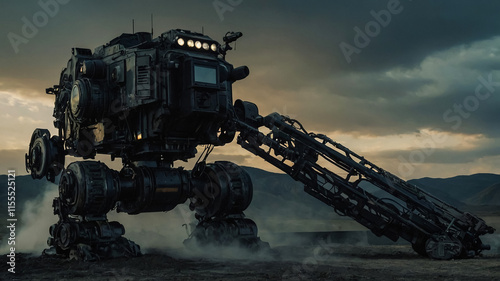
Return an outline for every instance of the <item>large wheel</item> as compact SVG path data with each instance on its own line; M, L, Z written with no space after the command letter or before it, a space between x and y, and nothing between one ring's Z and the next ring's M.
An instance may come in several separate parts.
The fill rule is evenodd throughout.
M195 195L191 200L191 208L196 211L198 215L206 219L214 217L223 217L230 214L238 214L244 211L250 205L253 195L253 186L250 177L246 171L236 164L226 161L216 161L215 163L207 164L205 168L201 171L196 171L201 175L196 178L198 184L194 187L195 191Z
M49 181L54 182L55 178L62 170L64 166L64 152L63 143L58 136L50 136L50 132L46 129L35 129L32 135L29 147L29 150L25 157L25 163L27 172L30 172L33 179L40 179L46 176Z
M444 260L448 260L460 257L464 255L462 243L457 239L447 234L434 234L427 240L425 245L426 251L428 256L434 259Z

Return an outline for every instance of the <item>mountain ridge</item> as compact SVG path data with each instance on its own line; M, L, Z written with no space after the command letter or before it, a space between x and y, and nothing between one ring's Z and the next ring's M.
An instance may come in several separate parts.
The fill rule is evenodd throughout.
M453 205L500 205L500 174L484 173L479 173L470 175L460 175L448 178L435 178L427 177L416 179L408 180L408 182L414 184L425 191ZM303 192L303 184L294 180L286 174L270 172L259 168L254 167L242 166L251 176L254 187L254 203L258 197L274 196L281 201L289 201L295 203L307 202L307 204L320 205L324 204ZM23 175L21 176L16 176L16 200L21 202L38 198L51 188L57 188L57 184L51 183L44 179L40 180L33 180L30 175ZM7 175L0 175L0 182L7 183ZM7 198L7 192L4 192L0 197L3 203ZM325 206L331 210L331 207Z

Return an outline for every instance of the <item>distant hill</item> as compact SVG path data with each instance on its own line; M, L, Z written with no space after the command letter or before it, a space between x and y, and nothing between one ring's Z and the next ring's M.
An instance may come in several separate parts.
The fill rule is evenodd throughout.
M29 175L24 175L22 176L16 176L15 179L16 207L23 203L29 200L33 200L43 196L44 193L49 189L57 188L57 185L47 181L46 179L39 180L35 180ZM0 193L0 202L2 202L2 206L7 200L7 189L3 189L6 191ZM0 182L3 185L7 185L8 178L7 175L0 175ZM0 213L4 214L3 209Z
M254 194L252 203L246 212L249 217L269 217L295 219L334 219L338 217L332 209L303 191L303 184L295 181L286 174L272 173L257 168L243 167L251 176L254 187ZM481 205L500 206L500 175L492 174L477 174L466 176L458 176L450 178L425 178L408 181L448 203L460 208L467 205ZM44 179L40 180L33 180L30 176L16 176L16 202L17 210L21 213L23 204L30 200L36 200L42 197L47 190L57 190L57 184L51 183ZM0 195L0 200L2 207L7 201L7 193L3 191ZM7 175L0 175L0 182L7 183ZM0 219L4 219L6 212L0 212Z
M491 205L500 206L500 182L499 182L488 187L467 200L466 202L471 205Z
M500 201L489 200L492 198L498 198L499 194L499 188L490 187L500 183L500 175L494 174L481 173L477 174L464 176L458 176L450 178L425 178L410 180L409 182L418 186L424 190L444 200L457 201L467 204L474 205L500 205ZM487 192L486 189L490 189Z
M289 176L285 174L271 173L257 168L247 167L243 167L251 176L254 188L254 194L252 202L246 213L252 217L277 217L303 219L317 218L318 219L330 219L338 217L332 210L332 208L328 206L304 192L304 188L303 184L294 180Z
M442 185L443 187L443 182L438 185L431 181L426 181L426 183L424 184L420 182L420 178L415 180L409 180L408 182L413 184L417 186L426 192L453 206L460 208L464 207L467 204L461 200L458 199L454 196L450 194L449 190L443 190Z
M332 209L303 191L303 184L295 181L286 174L271 173L257 168L247 167L243 167L252 177L254 188L254 198L249 209L255 217L279 215L302 218L335 218L336 216ZM448 178L426 178L409 180L409 182L416 185L425 191L446 202L460 209L471 211L480 210L469 205L485 206L486 205L493 207L489 209L495 210L494 206L500 206L500 175L483 173L478 174ZM377 188L368 187L368 190L378 197L385 192L377 192Z
M15 214L17 219L21 219L26 202L41 200L46 192L50 190L57 190L58 186L44 179L40 180L33 180L30 175L26 175L22 176L16 176L15 181ZM7 187L0 192L0 205L3 209L0 212L0 220L5 222L8 217L7 208L7 198L8 200ZM0 175L0 181L2 185L7 186L8 179L7 175ZM2 239L4 234L8 232L7 228L0 228L0 242ZM21 225L25 222L21 221L16 224Z

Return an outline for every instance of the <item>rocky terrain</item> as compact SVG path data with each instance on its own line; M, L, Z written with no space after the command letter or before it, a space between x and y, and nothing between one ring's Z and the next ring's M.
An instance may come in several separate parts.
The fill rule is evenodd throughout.
M291 246L274 247L282 257L274 258L270 256L262 257L225 255L217 256L213 253L207 256L184 256L176 252L150 252L141 257L128 259L122 258L90 263L22 254L18 254L18 261L15 274L6 273L6 257L2 256L0 263L2 264L0 278L4 280L500 280L500 253L489 253L477 258L466 260L438 261L420 257L407 245L369 245L329 244L318 243L315 245Z

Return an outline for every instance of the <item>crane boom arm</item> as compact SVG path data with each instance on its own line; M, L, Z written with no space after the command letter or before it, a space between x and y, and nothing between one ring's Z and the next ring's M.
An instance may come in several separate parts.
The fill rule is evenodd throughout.
M410 242L417 253L437 259L446 259L475 256L485 249L489 249L489 245L483 245L479 236L496 231L480 218L472 214L464 212L381 168L324 135L307 132L298 121L276 113L263 117L259 115L256 106L251 103L239 101L240 109L237 113L236 128L240 132L237 141L242 147L265 160L289 175L294 179L303 183L306 192L333 208L340 215L348 216L369 229L378 236L385 236L396 242L400 237ZM267 133L260 132L259 128L265 129Z

